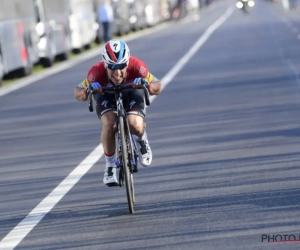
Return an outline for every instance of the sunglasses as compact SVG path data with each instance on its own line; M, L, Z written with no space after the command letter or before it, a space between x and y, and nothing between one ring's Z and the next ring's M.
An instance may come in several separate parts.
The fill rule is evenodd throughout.
M119 70L117 69L122 70L127 67L127 64L125 63L121 64L107 64L107 68L111 70Z

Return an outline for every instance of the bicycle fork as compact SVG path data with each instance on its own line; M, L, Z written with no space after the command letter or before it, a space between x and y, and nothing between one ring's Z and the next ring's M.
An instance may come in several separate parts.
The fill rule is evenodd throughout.
M139 172L138 171L137 162L137 147L135 139L133 135L131 133L130 136L131 137L129 141L127 141L127 145L128 149L131 149L130 151L128 150L129 154L128 155L128 161L132 162L131 163L130 166L125 166L128 167L129 167L130 172L135 173ZM116 132L116 138L115 136L116 146L116 151L115 149L116 155L116 165L119 170L119 187L124 186L124 175L122 159L121 144L121 140L120 133L118 132Z

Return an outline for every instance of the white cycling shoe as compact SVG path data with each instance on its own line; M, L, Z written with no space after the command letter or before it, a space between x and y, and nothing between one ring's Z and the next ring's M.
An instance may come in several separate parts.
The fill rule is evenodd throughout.
M138 150L139 156L139 160L142 166L143 165L145 167L149 166L151 164L152 160L152 153L148 140L144 140L142 141L137 141Z
M104 173L103 182L106 185L110 187L113 186L118 186L119 184L119 168L118 168L115 166L106 166Z

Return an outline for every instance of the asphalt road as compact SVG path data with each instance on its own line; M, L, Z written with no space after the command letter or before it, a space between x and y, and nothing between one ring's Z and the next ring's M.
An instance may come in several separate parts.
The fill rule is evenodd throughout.
M278 5L267 1L257 1L255 8L247 16L236 8L226 22L220 26L166 87L147 110L147 131L154 156L153 165L148 168L143 168L135 175L136 203L134 215L128 214L125 188L107 188L102 182L104 163L103 157L86 174L18 245L16 249L165 249L219 249L223 250L256 249L299 249L300 242L268 242L262 239L263 235L271 237L275 235L279 241L282 235L294 236L299 239L300 232L300 170L299 166L300 158L300 41L296 29L300 29L300 16L284 13ZM0 240L14 228L98 145L101 126L95 115L88 112L86 103L78 102L73 98L73 89L85 76L87 71L100 57L94 57L69 69L38 81L21 89L0 97ZM167 28L129 42L131 53L145 61L153 75L162 79L203 34L207 28L225 12L228 7L235 7L233 1L220 1L203 12L199 20L173 24Z

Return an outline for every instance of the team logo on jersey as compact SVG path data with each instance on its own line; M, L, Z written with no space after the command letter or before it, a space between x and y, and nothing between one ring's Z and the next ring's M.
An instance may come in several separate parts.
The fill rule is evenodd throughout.
M95 81L95 78L92 73L88 76L88 81L91 83Z
M153 81L154 77L149 71L146 77L146 80L150 83Z
M145 67L141 66L140 67L139 73L143 76L145 76L147 71L147 69Z

